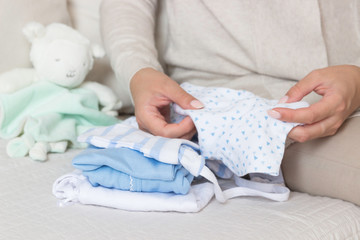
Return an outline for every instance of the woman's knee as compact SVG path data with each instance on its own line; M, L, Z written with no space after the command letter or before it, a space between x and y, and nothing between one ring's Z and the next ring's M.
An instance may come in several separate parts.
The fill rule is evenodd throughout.
M322 138L303 143L295 143L288 147L285 152L282 167L286 183L291 190L310 193L310 194L331 197L346 200L360 205L360 117L354 117L345 121L343 125L335 135L330 137Z

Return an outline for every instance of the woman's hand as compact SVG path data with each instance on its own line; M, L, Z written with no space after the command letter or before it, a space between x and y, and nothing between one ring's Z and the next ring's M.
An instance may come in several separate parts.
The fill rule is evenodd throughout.
M329 136L335 134L347 117L360 107L360 67L349 65L342 65L329 67L313 71L291 88L287 93L285 97L280 100L280 102L292 102L299 101L308 94L313 91L323 96L320 101L306 108L293 110L284 108L275 108L269 111L269 115L277 119L284 121L302 123L305 125L294 127L288 136L295 141L302 142L321 137Z
M198 109L203 108L203 104L185 91L174 81L164 74L151 68L145 68L138 71L131 80L130 87L135 107L135 115L140 129L147 131L155 135L172 138L179 138L190 139L196 132L195 127L190 117L187 117L177 124L169 124L170 104L173 102L177 104L184 109Z

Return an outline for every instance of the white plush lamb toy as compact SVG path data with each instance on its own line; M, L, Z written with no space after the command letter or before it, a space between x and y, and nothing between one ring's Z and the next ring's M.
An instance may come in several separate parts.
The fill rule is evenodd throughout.
M116 96L110 88L95 82L87 82L83 83L88 73L93 68L94 58L102 58L105 54L102 47L95 44L91 44L89 40L72 28L66 25L58 23L54 23L46 26L36 22L31 22L26 25L23 32L31 44L30 59L34 68L17 68L0 75L0 93L11 93L28 86L34 82L39 81L48 81L67 88L72 88L80 86L94 91L98 98L103 111L111 115L116 115L116 111L122 106L121 102L118 102Z
M23 32L31 44L30 59L34 68L17 68L0 75L0 97L1 103L15 104L14 101L5 101L4 99L15 95L16 102L22 99L22 93L34 88L44 81L49 82L60 89L65 88L70 90L68 99L78 93L82 96L89 96L84 91L91 93L94 97L87 97L86 101L92 103L84 109L84 114L71 131L68 126L62 131L57 131L63 135L61 140L56 140L52 142L50 137L46 140L37 140L35 134L47 134L48 130L63 126L64 121L55 126L50 125L45 131L43 123L34 125L39 128L38 133L34 133L34 127L25 128L34 122L34 118L38 120L51 111L51 117L57 116L53 108L58 108L62 103L44 110L42 106L33 108L38 112L34 114L23 111L23 105L11 105L12 109L18 108L15 116L13 112L0 111L0 136L4 138L10 138L21 135L11 140L7 148L8 154L13 157L25 156L29 154L31 158L38 160L45 160L48 152L64 152L69 142L76 146L76 135L81 133L79 129L87 129L92 124L107 124L114 123L117 111L122 105L110 88L95 82L83 82L86 76L93 66L94 58L104 57L104 51L100 46L91 44L89 40L72 28L63 24L55 23L45 26L36 22L31 22L24 27ZM75 102L70 102L67 108L73 108L77 106ZM85 100L79 99L82 97L73 97L80 102L79 107ZM65 107L59 110L66 118L68 114L63 112ZM5 120L11 117L15 119L6 123ZM40 100L34 103L37 104L43 98L36 93ZM95 103L96 107L91 99L98 98ZM50 93L47 93L47 98L47 102Z

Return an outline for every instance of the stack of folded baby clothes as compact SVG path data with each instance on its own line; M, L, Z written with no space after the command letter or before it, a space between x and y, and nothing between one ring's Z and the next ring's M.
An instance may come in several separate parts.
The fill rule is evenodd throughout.
M303 102L280 104L275 100L263 99L249 92L232 90L223 88L209 88L199 87L189 84L182 84L183 88L205 104L205 108L200 110L184 110L175 105L173 121L178 122L187 115L191 117L197 129L199 141L195 142L182 139L172 139L152 135L137 128L136 121L132 118L120 124L92 129L79 136L78 141L91 146L73 160L74 167L82 171L63 176L54 183L53 192L63 202L76 202L139 211L169 211L196 212L202 209L214 195L219 202L224 202L231 198L241 196L259 196L278 201L287 201L290 190L284 186L280 166L284 151L287 134L298 123L287 123L268 117L267 110L277 107L299 108L309 106ZM231 179L232 187L223 191L216 176ZM200 184L192 184L193 178L201 176L210 182Z
M92 129L79 137L79 142L85 142L89 144L88 148L74 158L72 162L77 171L60 177L54 184L53 193L64 203L79 202L83 204L97 205L136 211L165 211L196 212L202 209L214 195L212 184L208 183L203 183L191 186L194 176L178 162L178 157L180 146L178 140L174 145L172 140L153 136L126 124L118 124L113 126ZM161 148L160 144L168 141L172 147L172 156L163 154L161 150L166 150L170 148ZM145 143L155 142L146 157L142 151L147 148ZM137 146L123 146L129 143L127 136L137 141ZM159 161L163 158L155 157L162 154L168 160ZM116 146L121 143L124 145Z
M99 186L127 191L138 192L173 192L179 194L184 194L188 193L193 177L185 168L180 165L176 165L163 163L151 158L146 157L140 152L127 148L99 148L91 146L73 159L73 166L82 171L83 175L87 177L92 186L96 187Z

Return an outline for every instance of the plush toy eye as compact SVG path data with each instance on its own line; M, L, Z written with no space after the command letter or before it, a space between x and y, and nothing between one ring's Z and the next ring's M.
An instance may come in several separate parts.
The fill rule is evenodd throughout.
M57 58L56 57L55 62L60 62L60 60L61 59Z

